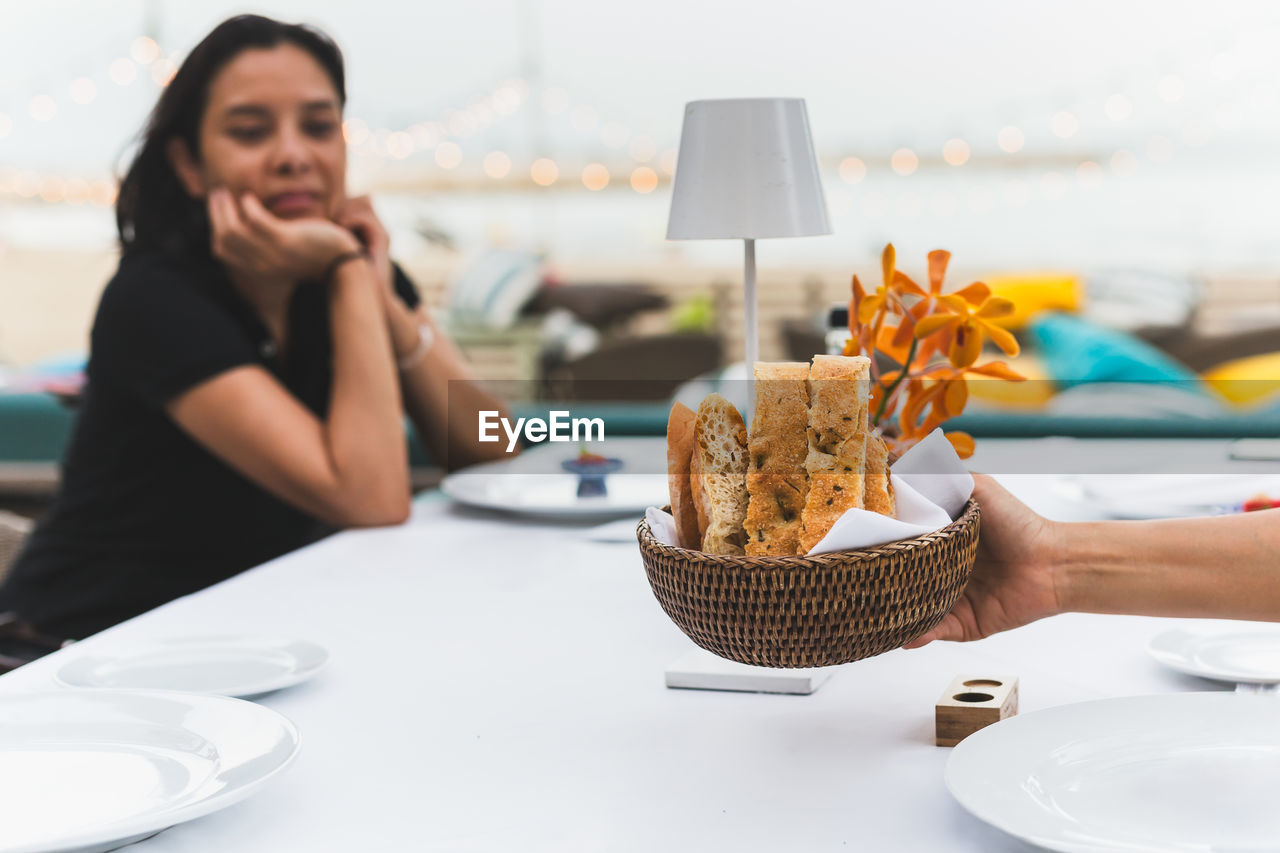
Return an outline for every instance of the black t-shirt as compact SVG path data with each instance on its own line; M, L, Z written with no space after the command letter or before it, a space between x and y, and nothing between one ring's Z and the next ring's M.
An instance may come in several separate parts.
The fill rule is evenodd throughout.
M329 305L325 287L300 284L290 304L288 353L282 358L256 312L233 290L220 265L183 263L153 255L126 258L103 292L93 327L85 395L63 466L63 481L53 507L35 530L0 591L0 607L57 636L79 638L214 583L331 533L324 524L277 498L232 469L180 429L163 408L183 391L226 370L250 364L264 367L319 418L326 415L332 376ZM412 285L397 267L396 292L412 308L420 302Z

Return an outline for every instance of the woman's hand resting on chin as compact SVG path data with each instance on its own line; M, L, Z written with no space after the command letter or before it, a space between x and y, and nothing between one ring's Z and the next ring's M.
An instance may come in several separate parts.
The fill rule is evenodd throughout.
M388 233L375 212L370 198L366 195L347 199L341 205L335 218L336 223L353 234L368 253L379 282L386 296L394 294L392 264L389 252L390 239Z
M362 250L361 242L351 231L330 220L318 218L282 219L269 212L253 194L246 193L237 200L227 188L218 188L209 193L208 206L212 228L212 250L215 257L236 271L253 278L319 279L323 277L332 262L343 254Z

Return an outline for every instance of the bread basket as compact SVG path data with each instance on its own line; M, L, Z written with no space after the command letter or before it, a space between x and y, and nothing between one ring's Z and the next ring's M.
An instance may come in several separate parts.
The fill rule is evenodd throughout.
M956 602L968 580L976 556L980 519L978 502L970 499L957 520L930 534L869 549L808 556L756 557L714 555L660 544L642 519L637 531L642 558L653 593L669 617L697 645L720 656L746 664L785 668L802 668L840 664L871 657L903 645L934 627Z

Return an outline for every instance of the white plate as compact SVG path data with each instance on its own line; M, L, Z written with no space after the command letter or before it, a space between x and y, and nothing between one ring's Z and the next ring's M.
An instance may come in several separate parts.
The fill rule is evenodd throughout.
M479 470L482 466L448 475L441 483L441 490L453 500L468 506L501 511L537 518L570 519L599 519L629 515L639 517L648 506L662 506L670 502L667 475L618 472L608 476L606 496L582 498L577 497L578 476L565 473L521 473L498 470Z
M1246 501L1259 493L1280 497L1280 477L1237 474L1118 474L1063 477L1054 481L1053 488L1060 497L1096 508L1116 519L1145 519L1171 517L1195 517L1238 513Z
M303 641L251 636L209 636L160 640L143 645L128 646L112 652L79 657L62 666L54 677L62 685L78 687L175 690L239 697L255 696L299 683L312 677L327 663L328 654L322 646Z
M86 853L113 849L174 825L214 812L248 796L291 763L300 745L297 731L287 719L263 706L224 697L157 691L64 690L0 696L0 853Z
M1260 851L1280 848L1280 812L1275 803L1280 784L1280 704L1274 697L1231 693L1189 693L1118 698L1068 705L1009 718L972 734L953 749L945 770L946 786L963 807L980 819L1020 839L1055 851Z
M1226 682L1257 684L1280 684L1280 628L1210 634L1200 634L1179 630L1172 630L1159 634L1149 642L1148 651L1158 662L1183 673Z

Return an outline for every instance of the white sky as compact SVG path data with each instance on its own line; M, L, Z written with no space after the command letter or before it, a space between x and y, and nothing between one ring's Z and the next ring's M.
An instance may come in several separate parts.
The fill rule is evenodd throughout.
M564 89L573 103L594 106L600 122L615 121L665 147L676 144L683 101L707 97L782 95L806 97L820 153L887 152L903 144L932 151L953 135L970 139L975 151L995 150L995 133L1006 123L1024 128L1028 153L1135 145L1155 131L1175 137L1190 120L1215 128L1224 104L1237 113L1222 122L1233 129L1280 129L1280 115L1248 108L1272 103L1280 80L1274 45L1280 42L1280 4L1260 0L1220 2L966 0L961 2L712 2L708 0L649 0L641 4L576 0L475 0L410 4L385 0L278 0L253 4L164 0L0 0L0 109L13 128L0 142L0 164L26 169L104 170L141 123L158 89L146 76L125 88L109 81L108 68L153 19L164 51L186 51L223 17L249 8L284 19L315 22L336 37L348 56L351 116L394 129L441 117L521 71L527 47L540 59L544 84ZM526 143L530 119L524 109L467 141L463 150L504 147L518 154ZM601 147L598 130L575 131L565 116L545 119L558 152L586 152ZM1049 133L1049 118L1063 108L1078 116L1080 131L1066 143ZM67 85L81 75L94 80L99 94L88 106L71 102ZM1107 97L1119 93L1130 99L1132 116L1113 122L1103 112ZM42 93L55 99L57 114L43 123L30 116L30 99ZM1186 93L1174 104L1157 97L1159 80L1172 74L1182 81Z
M432 147L421 145L403 161L388 157L385 134L422 122L443 121L536 61L541 86L564 91L570 109L550 116L537 89L519 110L472 134L455 137L463 160L455 173L479 177L486 152L506 150L519 171L535 156L531 136L541 133L566 172L598 159L617 174L635 165L627 143L610 148L602 131L608 125L629 140L647 136L659 152L677 146L683 102L697 98L778 95L806 97L837 237L779 242L765 251L845 261L851 239L866 256L887 238L915 252L945 244L991 263L1144 263L1193 267L1233 265L1280 267L1280 178L1275 145L1280 130L1280 3L1267 0L922 0L898 2L650 0L638 4L599 0L478 0L415 3L387 0L274 0L248 5L212 0L0 0L0 243L68 240L74 231L110 241L110 216L104 209L25 203L3 187L18 172L93 179L107 177L160 91L143 67L136 83L112 83L108 70L151 25L165 53L186 51L225 16L247 10L320 25L338 40L348 58L349 115L375 131L352 159L357 177L382 176L381 185L442 175ZM402 231L425 218L439 224L473 249L500 231L514 241L548 244L565 254L650 258L664 251L665 192L637 198L625 188L602 194L440 197L420 193L387 202ZM967 140L975 157L964 169L939 163L943 143L955 136ZM908 178L889 170L890 153L901 146L919 151L922 167ZM996 134L1010 124L1022 131L1026 145L1014 155L999 151ZM844 183L836 166L851 155L866 161L866 180ZM79 76L92 80L97 94L89 104L74 103L68 87ZM686 246L679 249L734 263L734 246ZM1067 111L1079 129L1066 139L1051 133L1051 119ZM52 98L54 116L42 122L32 115L33 98ZM1085 160L1099 162L1101 177L1081 181L1077 166Z

